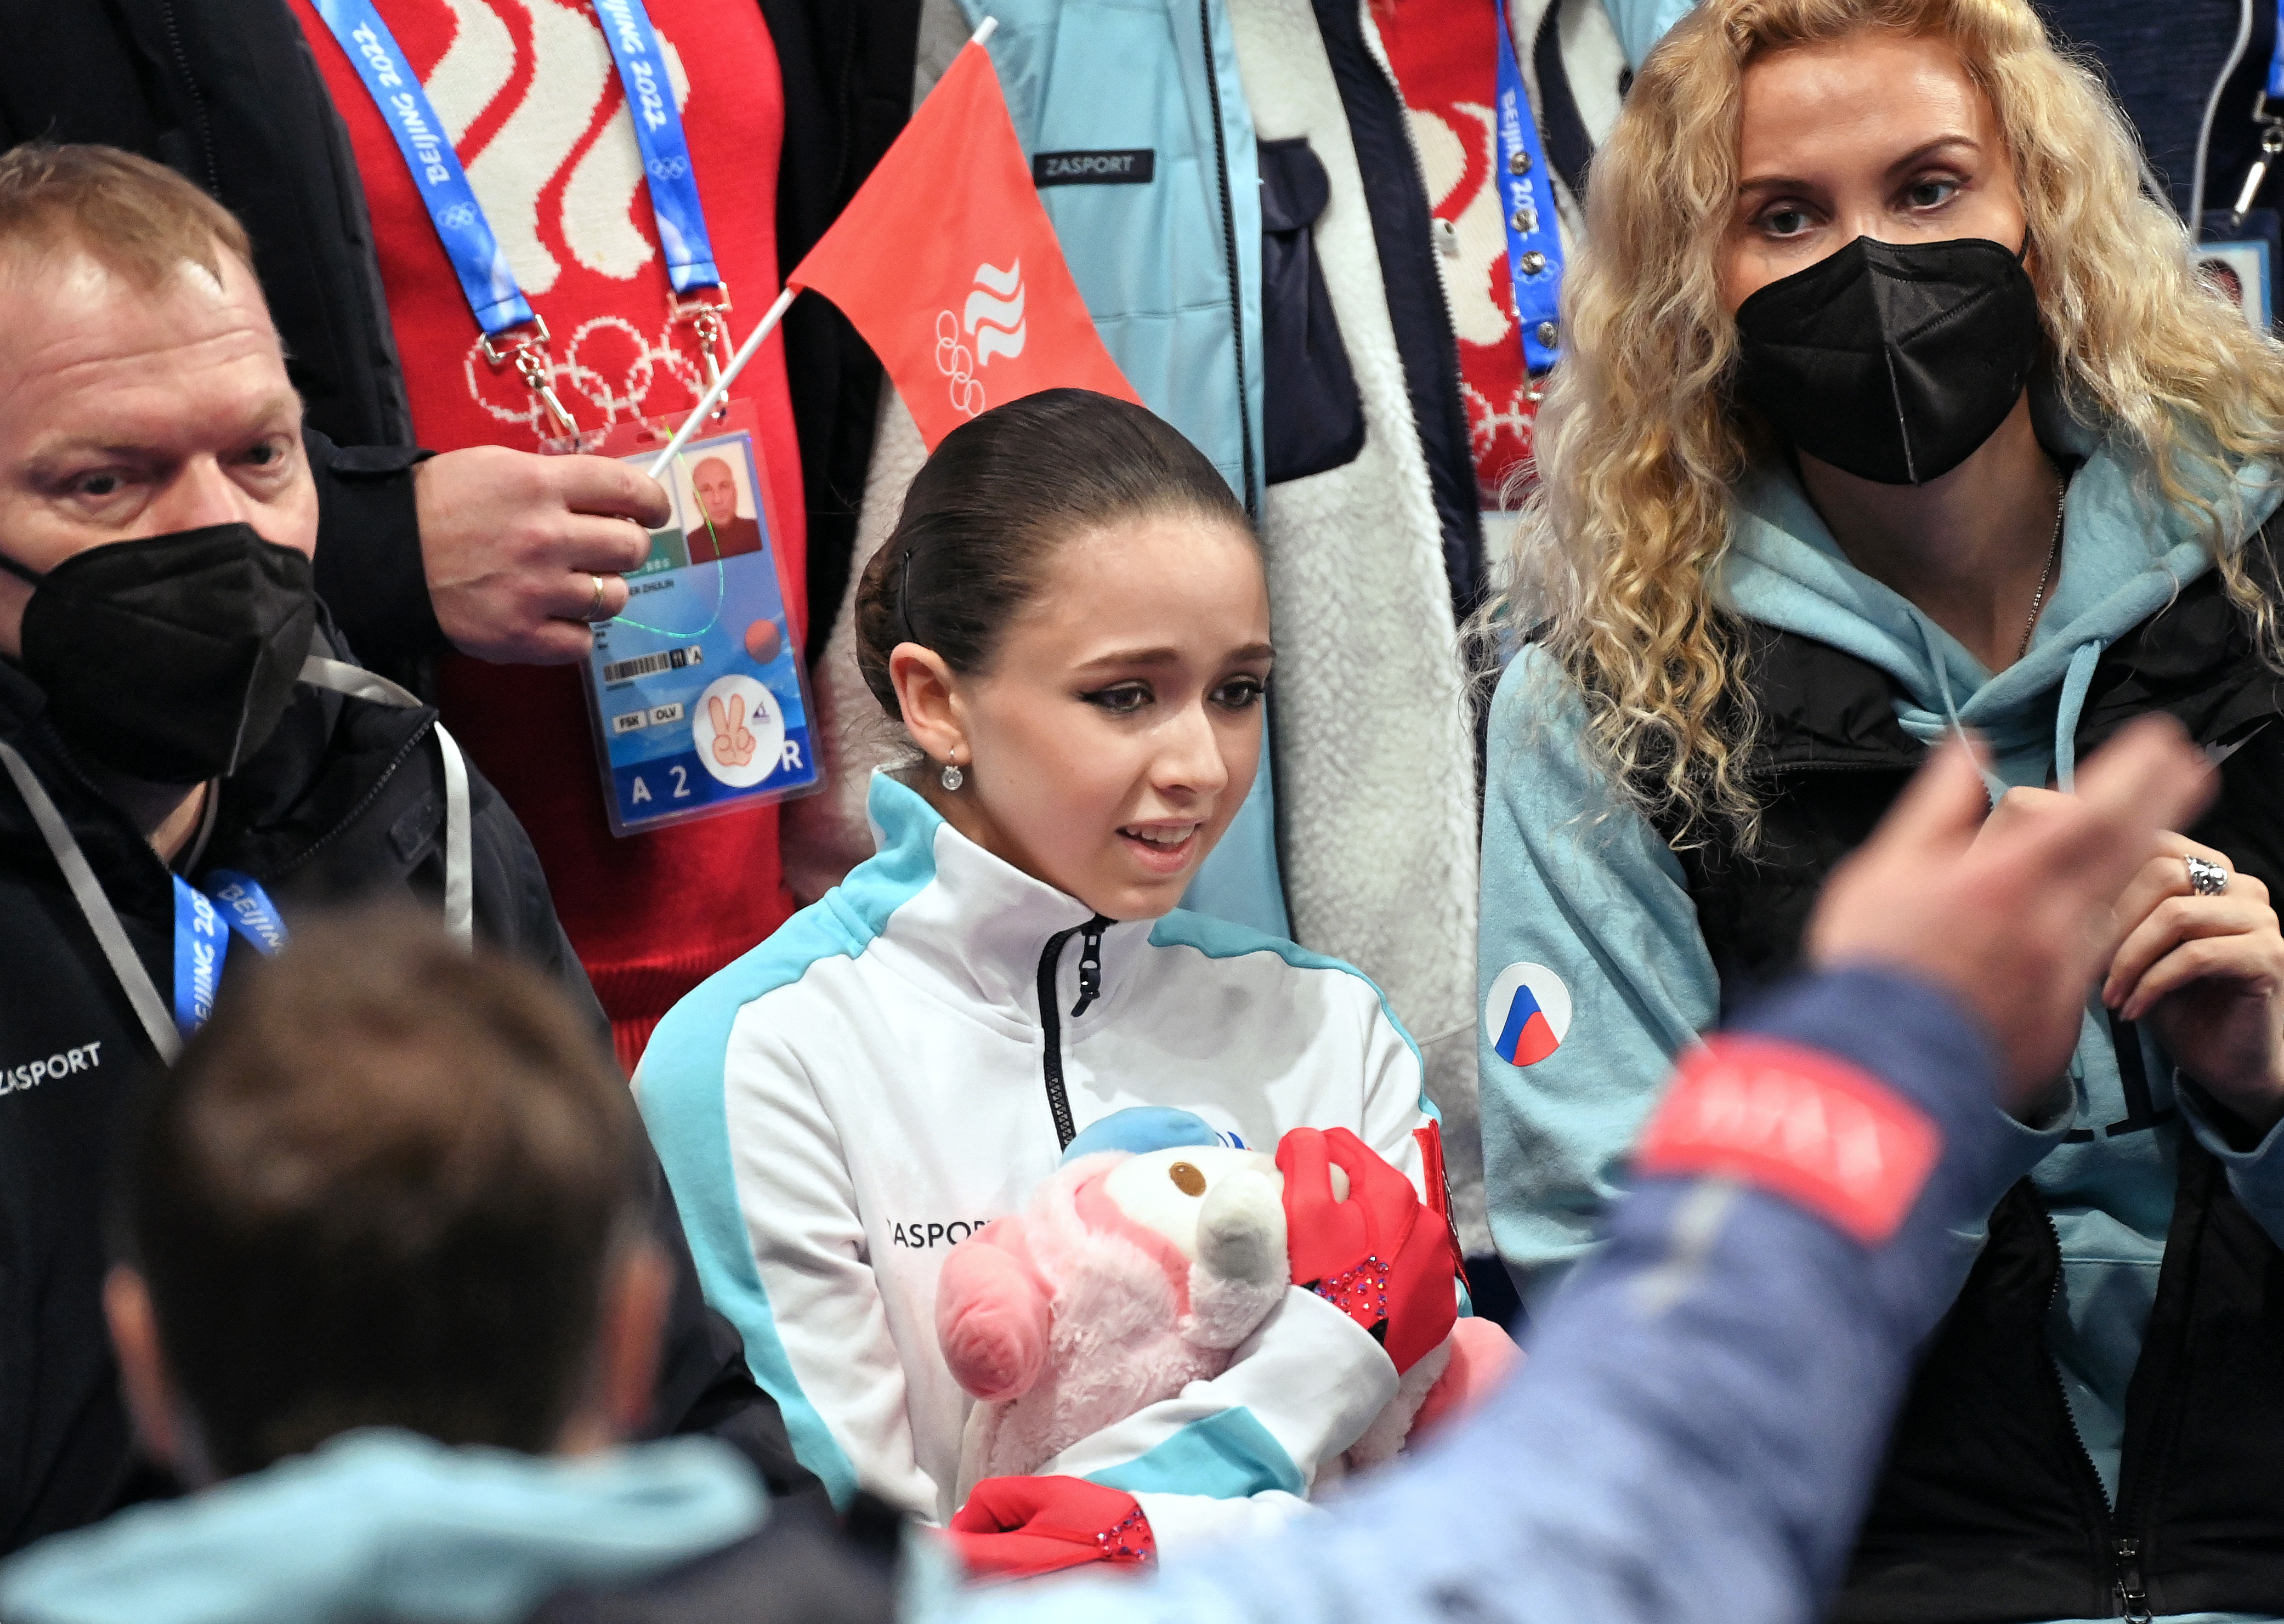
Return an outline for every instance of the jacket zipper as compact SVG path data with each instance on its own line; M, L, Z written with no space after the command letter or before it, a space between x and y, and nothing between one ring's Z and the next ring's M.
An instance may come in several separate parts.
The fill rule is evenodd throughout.
M2151 1624L2151 1615L2141 1574L2139 1554L2139 1541L2130 1538L2118 1538L2113 1543L2118 1567L2118 1575L2116 1584L2120 1615L2130 1624Z
M1381 52L1372 50L1369 40L1365 40L1363 46L1394 96L1398 123L1403 131L1406 147L1412 158L1415 178L1420 182L1422 201L1429 197L1425 168L1401 84ZM1435 267L1434 279L1445 316L1445 332L1451 337L1455 374L1458 369L1457 324L1445 278L1442 252L1430 244L1430 258ZM1500 27L1510 27L1506 6L1503 2L1498 7ZM1431 237L1435 221L1431 205L1428 208Z
M222 191L214 152L209 118L191 66L173 4L161 4L162 20L175 63L181 74L196 124L200 154L207 174L206 190L219 199Z
M435 718L426 719L405 742L362 798L340 820L294 856L267 874L254 877L272 881L303 865L359 820L382 793L403 764L433 731Z
M1234 224L1234 213L1211 16L1211 0L1199 0L1201 37L1213 121L1214 140L1233 334L1245 505L1249 518L1258 518L1258 496L1244 347L1243 293Z
M1063 949L1074 935L1083 937L1080 967L1080 995L1070 1013L1076 1019L1100 997L1100 943L1104 930L1115 921L1097 913L1083 924L1057 933L1049 938L1043 951L1037 972L1038 1004L1044 1040L1043 1067L1048 1104L1059 1139L1059 1148L1067 1150L1076 1135L1062 1071L1061 1018L1058 1004L1057 974Z
M2105 1542L2114 1560L2112 1589L2119 1615L2132 1624L2149 1624L2150 1616L2139 1562L2139 1540L2117 1536L2116 1508L2110 1506L2106 1490L2101 1495L2105 1514ZM2056 1397L2060 1401L2079 1462L2099 1490L2101 1482L2070 1406L2059 1363L2049 1348L2047 1362ZM2046 1307L2049 1317L2060 1296L2063 1282L2059 1230L2050 1212L2041 1212L2056 1250L2056 1271Z

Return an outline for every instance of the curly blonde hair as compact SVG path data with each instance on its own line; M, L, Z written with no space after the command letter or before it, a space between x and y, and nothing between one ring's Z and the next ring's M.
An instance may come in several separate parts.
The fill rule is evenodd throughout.
M1506 598L1539 620L1538 639L1584 691L1594 748L1624 792L1690 840L1722 824L1750 842L1758 821L1747 762L1756 718L1737 673L1743 644L1735 618L1713 601L1712 581L1731 542L1730 493L1764 442L1732 396L1736 328L1721 299L1720 248L1735 207L1741 76L1757 57L1876 29L1948 39L1991 105L2011 154L2027 219L2047 361L2070 409L2130 447L2165 502L2198 511L2230 595L2255 618L2263 651L2277 660L2275 618L2208 499L2211 473L2271 449L2284 433L2284 353L2194 281L2188 236L2168 208L2142 192L2137 140L2092 70L2056 51L2027 0L1705 0L1647 61L1593 168L1586 233L1564 292L1565 358L1553 373L1537 429L1538 483L1515 545Z

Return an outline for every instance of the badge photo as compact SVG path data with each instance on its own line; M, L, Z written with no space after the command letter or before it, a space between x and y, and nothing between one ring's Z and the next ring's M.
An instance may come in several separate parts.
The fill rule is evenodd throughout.
M815 791L822 783L810 738L810 700L799 636L787 621L789 594L774 543L770 495L756 449L751 406L735 402L690 441L662 477L674 509L668 525L652 533L650 558L627 577L630 598L621 616L595 629L594 646L583 671L612 832L623 837L673 823L743 809ZM645 466L671 436L677 422L660 419L622 426L578 446Z
M2254 239L2200 243L2194 251L2195 269L2200 281L2238 308L2255 332L2266 333L2273 319L2271 246L2266 240Z

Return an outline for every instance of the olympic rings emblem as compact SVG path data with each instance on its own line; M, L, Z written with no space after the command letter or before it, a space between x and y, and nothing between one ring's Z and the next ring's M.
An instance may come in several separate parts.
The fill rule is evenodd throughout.
M936 325L935 365L949 379L949 395L953 409L966 417L974 418L984 410L988 400L983 386L973 375L974 356L968 346L961 341L959 320L956 313L947 308L940 312Z

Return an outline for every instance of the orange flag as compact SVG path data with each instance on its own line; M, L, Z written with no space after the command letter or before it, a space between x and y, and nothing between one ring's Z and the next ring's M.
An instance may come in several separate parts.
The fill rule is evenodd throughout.
M945 433L989 408L1049 387L1080 386L1140 403L1138 396L1101 342L1060 253L1053 228L1037 194L987 50L973 42L962 51L836 222L786 280L788 289L813 289L838 305L878 355L932 450Z

